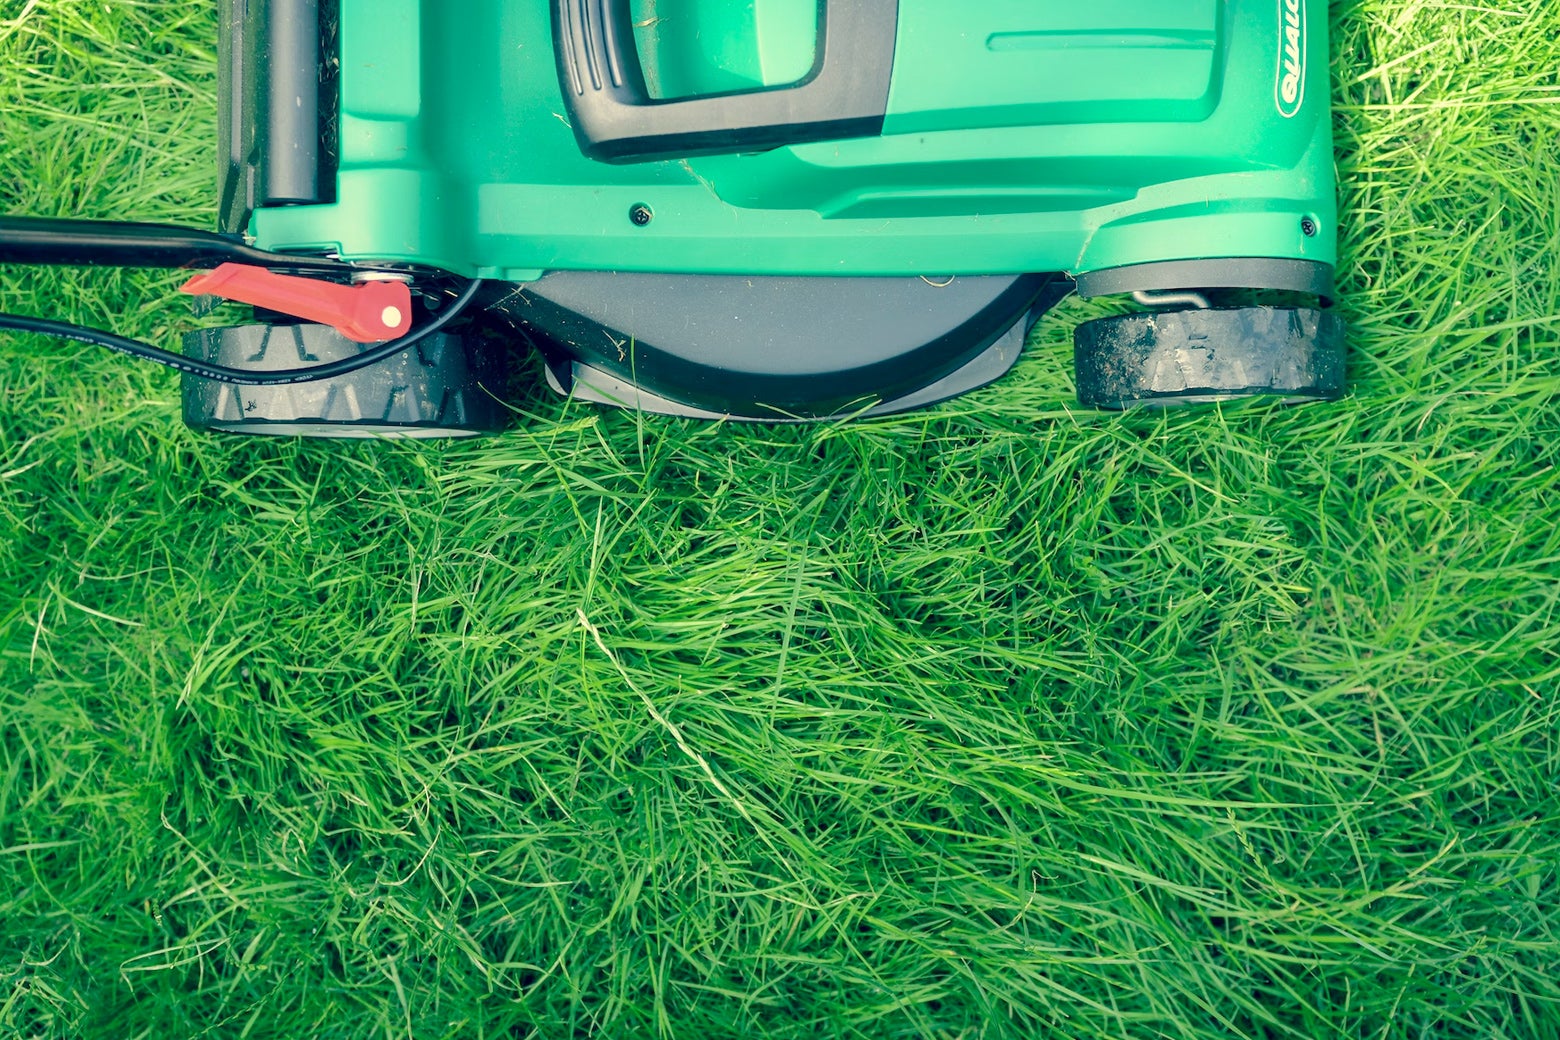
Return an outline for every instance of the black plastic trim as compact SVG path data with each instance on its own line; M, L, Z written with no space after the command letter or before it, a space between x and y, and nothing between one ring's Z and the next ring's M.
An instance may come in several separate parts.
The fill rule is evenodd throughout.
M763 90L662 100L650 97L634 38L630 0L551 0L554 46L562 98L582 152L604 162L625 163L717 153L758 151L789 144L880 135L886 114L897 30L898 0L820 0L817 56L813 70L797 85Z
M1333 266L1321 262L1275 258L1228 258L1155 262L1079 273L1075 275L1078 294L1085 298L1142 291L1213 289L1260 289L1300 292L1317 296L1330 305L1335 294Z

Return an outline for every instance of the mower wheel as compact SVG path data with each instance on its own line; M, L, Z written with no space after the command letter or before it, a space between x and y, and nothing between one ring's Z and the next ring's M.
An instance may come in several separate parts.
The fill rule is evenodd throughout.
M186 373L182 376L183 418L193 428L231 432L335 438L448 438L473 436L504 429L508 413L495 396L502 388L475 342L454 334L435 334L394 356L346 376L313 382L254 386L225 383ZM329 326L310 324L278 325L256 324L199 330L185 336L185 354L232 367L264 372L330 362L356 355L369 347L345 338Z
M1083 404L1106 409L1194 404L1258 396L1277 396L1294 403L1340 398L1345 388L1345 322L1332 312L1309 308L1259 307L1146 312L1098 319L1080 324L1074 335L1078 397Z

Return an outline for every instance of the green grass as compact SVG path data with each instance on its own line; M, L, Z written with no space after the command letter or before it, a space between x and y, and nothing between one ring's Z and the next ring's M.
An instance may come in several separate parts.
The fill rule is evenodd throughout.
M1080 411L1072 401L1067 304L1004 383L927 414L841 426L771 429L640 418L533 395L513 432L478 444L319 444L210 438L180 426L174 376L77 346L6 336L0 350L0 1036L37 1037L1543 1037L1560 1037L1560 474L1560 19L1551 0L1476 5L1357 0L1334 5L1344 307L1352 326L1352 398L1338 405L1113 417ZM205 2L9 0L0 5L0 210L209 223L214 19ZM110 326L167 343L190 320L163 273L0 271L0 308Z

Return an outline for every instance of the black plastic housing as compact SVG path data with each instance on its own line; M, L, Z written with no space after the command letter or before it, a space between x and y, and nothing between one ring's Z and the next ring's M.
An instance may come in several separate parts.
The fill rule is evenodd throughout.
M334 0L220 0L219 65L220 229L233 235L245 231L251 211L261 206L334 202L335 180L334 135L338 57L335 45L336 10Z
M993 380L1016 360L1031 321L1072 288L1067 279L1045 274L948 278L812 278L561 271L551 273L504 299L499 308L541 344L560 389L571 390L576 375L589 371L638 387L665 401L656 410L770 420L828 417L914 396L965 369L930 402ZM973 368L966 367L999 343L998 355Z

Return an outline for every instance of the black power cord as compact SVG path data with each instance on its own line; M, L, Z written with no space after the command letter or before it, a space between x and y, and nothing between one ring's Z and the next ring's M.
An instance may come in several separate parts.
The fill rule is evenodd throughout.
M253 386L291 384L339 377L359 371L397 354L445 328L466 309L483 285L482 279L473 279L445 310L424 326L400 338L377 345L356 356L315 366L260 372L230 367L200 360L108 332L66 322L0 313L0 328L29 332L100 346L139 359L151 361L187 373L220 382Z

